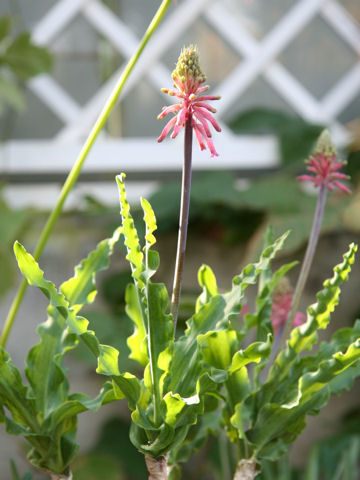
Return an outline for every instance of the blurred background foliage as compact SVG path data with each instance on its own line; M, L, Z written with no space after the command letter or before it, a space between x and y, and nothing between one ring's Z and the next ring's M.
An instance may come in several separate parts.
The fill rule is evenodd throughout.
M35 45L30 38L30 33L21 29L14 18L3 15L0 19L0 117L4 116L4 122L0 137L1 142L6 140L11 127L14 113L22 113L26 107L26 103L24 91L28 81L39 74L51 71L53 62L52 56L47 49ZM0 185L0 263L1 267L0 284L0 299L13 284L15 272L14 272L11 246L16 238L23 235L25 229L31 224L31 217L35 212L25 209L15 211L9 208L1 194L1 182Z
M25 93L25 87L27 82L32 78L42 73L47 73L51 71L53 63L52 55L46 48L37 46L32 42L30 32L19 29L16 20L9 16L2 16L0 19L0 116L8 116L4 125L1 141L6 139L11 130L9 124L14 112L20 113L24 111L26 106Z

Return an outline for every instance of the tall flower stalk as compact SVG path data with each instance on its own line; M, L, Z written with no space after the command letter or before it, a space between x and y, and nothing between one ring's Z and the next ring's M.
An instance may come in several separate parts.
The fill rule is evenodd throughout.
M328 189L331 191L337 188L350 195L351 191L340 181L349 178L343 173L339 172L345 163L337 159L337 153L331 139L329 132L325 129L320 136L315 149L312 155L307 161L308 166L307 169L310 174L305 174L298 177L299 181L309 181L315 185L319 190L312 228L303 262L294 293L290 312L283 331L280 348L284 347L293 327L294 321L313 260L321 229L325 208Z
M161 4L149 25L137 49L129 61L95 123L78 156L64 184L59 196L58 200L45 225L42 231L34 252L34 257L37 261L41 255L51 233L62 210L65 201L76 182L79 176L85 161L95 141L106 122L120 95L130 74L135 66L142 52L153 34L156 30L172 0L163 0ZM26 280L23 280L10 307L3 329L0 339L0 347L5 347L17 313L25 293L27 286Z
M212 114L217 111L206 101L219 100L220 96L203 95L210 87L202 84L207 80L200 67L197 48L192 45L182 50L175 69L172 74L175 89L161 89L165 93L177 97L180 101L170 106L164 107L157 119L161 119L170 114L175 114L165 126L157 141L162 142L172 129L171 138L175 138L183 127L185 131L184 138L184 154L182 176L182 184L179 229L171 308L175 329L177 324L183 269L186 247L189 213L192 165L192 150L193 130L201 150L208 148L212 157L217 156L208 122L220 133L221 129Z

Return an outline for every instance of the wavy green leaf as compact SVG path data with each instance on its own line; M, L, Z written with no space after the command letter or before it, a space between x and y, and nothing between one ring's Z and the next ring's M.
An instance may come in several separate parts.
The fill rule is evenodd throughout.
M91 398L84 394L77 393L68 396L68 399L56 408L52 414L48 422L50 432L55 430L57 426L66 420L70 419L82 412L87 411L97 411L104 404L109 403L115 400L115 398L112 384L107 381L97 397Z
M230 366L233 356L239 347L239 341L237 333L235 330L222 330L218 331L211 331L203 335L199 335L197 339L199 347L200 347L204 363L217 369L225 370Z
M215 296L219 293L216 281L216 278L211 268L206 265L202 265L198 272L198 280L199 284L203 289L202 293L198 298L196 302L195 313L197 313L205 304L209 302L211 298Z
M160 405L162 417L165 423L175 428L182 426L188 426L196 423L198 413L200 408L198 396L188 399L184 399L178 394L173 394L169 392L163 398Z
M165 423L162 424L157 430L153 440L149 434L150 432L138 427L137 423L132 423L130 429L130 440L137 449L146 454L147 453L155 457L159 457L168 453L170 449L176 449L184 440L190 426L183 426L176 429Z
M346 352L337 352L328 359L321 362L316 371L303 374L299 381L297 393L292 402L286 404L270 403L265 404L261 409L254 427L248 434L248 438L257 448L259 458L270 458L270 452L273 459L276 454L279 440L290 444L304 428L306 415L315 415L326 404L331 392L329 385L332 379L340 375L345 375L349 368L360 359L360 338L347 347ZM281 449L277 454L281 455Z
M40 343L32 348L27 358L26 374L35 396L38 411L46 418L50 411L66 400L68 393L68 384L61 358L71 349L75 347L78 341L76 336L67 333L67 326L66 317L59 312L54 306L50 305L48 309L49 319L37 328L41 339ZM66 309L69 317L69 307L71 306L70 316L73 316L73 311L78 312L84 305L92 302L96 294L95 278L97 273L108 267L109 259L121 231L117 229L112 237L101 242L93 252L76 267L74 277L63 283L60 289L65 298L57 298L57 303L61 302ZM17 245L16 249L17 255L21 261L21 269L26 264L27 277L30 278L30 269L33 277L37 271L38 277L33 280L40 282L38 286L51 289L50 295L56 296L55 288L43 280L43 275L31 258ZM98 357L100 353L99 345L90 333L86 335L88 345ZM77 321L86 324L86 320L77 317Z
M66 320L51 304L48 308L48 317L47 321L40 325L37 330L41 340L38 344L32 347L27 356L25 372L34 396L37 410L39 415L44 420L59 405L67 399L69 388L68 381L66 375L65 368L62 363L63 356L77 345L78 341L76 336L68 333Z
M171 464L175 464L179 462L186 462L192 454L196 453L204 444L210 435L217 436L221 425L221 417L218 411L207 412L198 417L196 425L190 427L185 439L176 449L172 448L170 454L170 460Z
M127 200L124 180L126 175L121 173L116 179L119 191L120 204L121 208L120 212L122 219L122 223L121 232L124 237L124 243L127 249L127 260L129 261L134 282L134 287L128 287L126 294L126 310L130 318L134 323L134 332L127 342L131 352L130 358L132 358L145 367L148 357L147 347L145 344L145 338L148 327L146 312L146 297L144 291L147 273L145 272L144 255L141 249L139 238L130 211L130 206ZM150 206L144 199L143 204L147 225L147 238L145 247L146 261L149 262L153 257L149 254L150 246L155 243L155 237L152 235L156 228L156 221Z
M253 426L247 433L247 437L257 452L258 458L274 459L279 456L304 428L306 415L314 415L326 404L331 393L337 393L343 388L349 388L355 376L360 375L360 336L360 322L355 323L354 327L343 329L335 333L329 342L323 342L314 356L299 357L299 353L310 348L317 340L317 330L327 327L331 314L338 302L341 284L347 280L356 250L356 245L350 245L349 251L345 254L343 262L335 267L333 277L324 282L324 288L317 296L318 302L308 309L307 323L294 329L288 342L286 349L279 354L270 372L268 380L258 392L246 401L246 406L252 411L252 419L256 421Z
M144 249L145 255L145 263L146 269L144 273L145 279L145 283L154 275L157 270L159 266L159 257L158 252L151 250L151 247L156 243L156 239L153 234L157 228L156 222L156 218L153 210L150 204L146 199L142 198L141 201L141 205L144 212L144 221L146 226L145 243Z
M273 398L281 391L287 391L289 387L288 383L294 381L296 371L302 372L296 366L300 362L299 355L302 351L311 349L313 345L317 342L318 337L317 330L326 328L330 320L331 315L339 301L340 291L340 287L343 282L347 281L355 256L357 249L357 245L351 244L348 251L343 257L343 262L334 267L334 274L332 278L325 281L323 289L317 295L317 302L309 307L307 311L307 319L306 323L292 330L290 338L285 349L279 353L269 373L269 377L262 390L262 402L269 401ZM284 394L279 393L280 397Z
M134 324L134 332L127 340L127 344L131 352L129 358L135 360L145 367L149 361L147 349L146 337L146 333L143 321L141 306L139 302L139 298L134 284L129 284L126 289L125 300L126 305L125 310L128 316Z
M21 271L29 283L40 288L43 292L50 300L50 304L66 321L71 333L75 333L85 344L98 360L98 373L112 377L114 381L120 382L122 386L119 386L118 395L122 398L126 396L127 388L132 391L134 381L141 383L134 377L129 378L126 374L120 374L117 361L119 352L114 348L110 346L100 344L94 332L87 330L88 324L88 320L75 314L74 310L70 306L64 295L56 290L55 286L49 281L45 280L43 272L32 256L27 252L23 246L16 242L14 249L17 260ZM128 400L130 401L134 400L132 396ZM85 286L90 284L84 282ZM86 286L84 290L89 290Z
M120 203L121 208L120 212L122 219L122 223L121 232L124 237L124 242L127 249L127 255L126 257L131 266L133 279L138 290L140 289L145 285L141 278L141 275L144 270L143 256L138 235L134 223L133 219L130 213L130 206L127 200L124 180L126 176L123 172L122 174L116 177L116 179L119 191Z
M276 254L282 247L288 233L286 233L273 244L265 249L258 263L250 264L243 269L242 273L234 278L232 289L229 293L213 296L210 299L187 323L188 327L184 335L175 343L168 374L165 380L166 388L169 391L177 392L183 397L188 397L196 394L196 383L202 369L201 362L201 350L198 346L197 341L198 336L204 334L210 335L210 332L231 329L230 323L232 319L237 317L241 310L245 290L250 284L255 284L258 276L261 272L267 268L269 264Z
M163 284L153 284L149 282L146 287L148 328L148 342L149 364L151 379L151 387L153 394L155 423L160 422L160 402L163 394L162 383L160 380L170 361L172 348L174 341L174 332L172 316L166 313L168 306L168 294L166 288Z
M5 407L12 415L13 422L29 434L39 432L40 428L37 419L37 413L35 401L31 396L27 387L23 385L22 377L18 369L14 366L8 353L0 347L0 405ZM5 414L3 408L0 417L2 423L7 422L8 417Z
M62 293L58 292L52 282L45 280L43 272L35 260L25 249L19 242L15 242L14 247L14 251L20 270L30 285L37 286L47 297L50 301L50 305L56 309L64 319L66 319L72 331L78 335L80 335L86 332L88 324L87 320L82 317L77 317L74 311L69 308L69 303Z
M109 264L109 259L113 251L114 245L118 242L121 231L119 227L115 231L112 237L104 240L99 243L96 249L91 252L79 265L75 267L75 275L70 279L66 281L60 286L60 290L68 301L73 310L77 313L83 306L93 302L97 293L95 281L96 274L103 270L108 268Z

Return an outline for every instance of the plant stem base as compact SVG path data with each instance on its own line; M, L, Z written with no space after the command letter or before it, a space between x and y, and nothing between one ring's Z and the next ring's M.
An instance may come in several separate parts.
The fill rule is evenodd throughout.
M234 480L253 480L257 475L259 473L256 468L256 463L254 459L243 459L239 461L234 477Z
M146 464L149 474L148 480L168 480L167 467L167 457L163 457L155 458L149 455L145 455L145 460Z
M60 474L52 473L50 474L51 478L51 480L72 480L72 474L70 471L69 474Z

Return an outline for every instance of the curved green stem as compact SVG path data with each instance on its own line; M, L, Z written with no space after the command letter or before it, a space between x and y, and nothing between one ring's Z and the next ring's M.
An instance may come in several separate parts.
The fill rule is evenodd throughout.
M94 125L80 152L78 157L67 178L62 188L57 202L46 223L36 247L33 256L37 261L40 257L42 252L62 210L65 200L79 177L82 167L98 135L102 129L118 99L130 74L137 62L146 45L158 26L171 2L171 0L163 0L144 35L136 51L130 59ZM27 287L26 280L23 280L10 308L3 330L0 340L0 346L5 347L9 335L14 321Z

